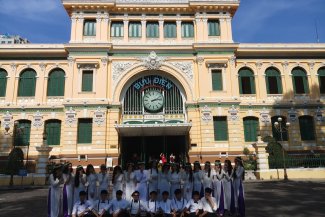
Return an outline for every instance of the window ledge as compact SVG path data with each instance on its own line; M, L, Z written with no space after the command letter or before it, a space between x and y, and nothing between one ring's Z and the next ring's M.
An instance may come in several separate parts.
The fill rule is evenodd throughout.
M90 92L78 92L78 94L96 94L96 92L88 91Z
M283 96L283 94L268 94L266 95L272 97L277 96Z
M227 93L227 91L225 90L213 90L209 92L212 93L218 93L222 92L223 93Z
M77 143L77 146L87 146L92 145L92 143Z

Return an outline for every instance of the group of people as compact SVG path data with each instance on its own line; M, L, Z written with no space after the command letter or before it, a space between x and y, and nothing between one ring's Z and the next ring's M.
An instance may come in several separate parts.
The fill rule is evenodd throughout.
M234 167L229 160L225 160L224 165L218 160L214 161L214 166L209 162L205 162L203 170L199 162L194 162L193 166L189 163L182 165L175 163L164 163L160 170L157 161L152 161L150 168L146 170L144 162L139 162L136 171L134 163L129 163L124 171L119 165L114 167L112 176L110 176L105 165L100 165L100 171L97 175L93 166L89 164L84 172L83 166L78 166L75 173L73 173L72 164L58 165L54 168L52 173L49 178L50 184L48 202L48 217L59 217L62 210L64 217L90 216L135 217L157 216L168 217L202 217L223 216L227 213L232 215L245 216L245 207L243 182L244 176L244 170L241 158L235 158Z

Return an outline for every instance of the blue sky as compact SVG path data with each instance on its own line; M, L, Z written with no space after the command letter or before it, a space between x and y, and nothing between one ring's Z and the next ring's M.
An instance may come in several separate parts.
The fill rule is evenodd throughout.
M316 42L315 20L317 22L319 38L320 42L325 43L325 0L241 0L241 5L234 18L233 23L233 37L236 42L247 43L272 43L293 43ZM61 4L61 0L0 0L0 33L17 34L27 38L34 43L68 43L70 35L70 20Z

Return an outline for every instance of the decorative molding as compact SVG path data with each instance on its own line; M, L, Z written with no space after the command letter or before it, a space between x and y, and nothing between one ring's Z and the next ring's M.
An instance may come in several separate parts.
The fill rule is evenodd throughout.
M293 108L292 108L288 111L288 115L291 122L295 122L297 118L297 111Z
M43 63L39 63L39 67L40 67L42 72L44 72L46 68L47 64L42 62Z
M98 107L96 111L94 113L94 123L95 123L99 126L101 126L105 121L105 112L101 110L101 107Z
M167 62L170 64L181 71L190 81L192 81L194 76L193 68L193 64L192 61L184 61L180 62Z
M70 67L73 66L73 65L75 61L76 60L72 57L70 56L66 59L68 60L68 64Z
M43 123L43 117L39 110L36 110L38 111L34 114L33 119L34 119L33 122L33 126L37 128L38 128L42 127Z
M67 124L71 127L72 125L76 123L76 111L72 109L72 107L70 107L70 108L67 112L66 110L66 124Z
M4 128L9 127L13 125L12 121L13 119L12 114L8 111L6 111L5 115L3 117L3 122L2 124Z
M208 63L207 66L209 68L227 68L228 64L227 66L227 63Z
M236 56L231 56L230 60L229 60L231 65L235 65L236 63Z
M10 66L12 71L15 72L17 68L17 64L15 63L11 63Z
M287 69L289 65L289 63L290 62L286 61L281 63L285 70L286 69Z
M85 69L87 70L96 69L100 66L99 65L98 63L78 63L77 67L79 68L77 69Z
M206 104L201 110L202 117L201 117L204 122L206 122L206 123L211 121L213 117L212 115L212 111L211 108L209 108Z
M255 64L258 70L260 70L262 68L263 64L263 63L259 61L260 62L256 62Z
M102 59L101 57L101 61L104 67L106 67L107 63L108 63L109 59L108 57L103 57Z
M204 57L201 56L197 56L196 58L196 62L200 65L202 65L204 61Z
M266 108L262 108L264 109L260 112L260 114L261 120L260 118L261 122L263 122L265 124L270 123L270 117L268 109L267 111Z
M323 118L324 120L322 113L322 109L318 107L318 108L315 113L315 117L317 122L323 122Z
M151 51L149 55L147 57L141 58L138 60L142 61L142 65L149 70L158 70L162 65L167 58L163 57L158 57L156 53L153 51Z
M134 61L133 62L129 61L113 61L112 64L112 78L114 82L115 82L133 66L138 63Z
M230 115L230 120L235 121L237 121L239 117L238 114L239 113L238 109L235 109L237 108L233 105L232 105L228 112Z

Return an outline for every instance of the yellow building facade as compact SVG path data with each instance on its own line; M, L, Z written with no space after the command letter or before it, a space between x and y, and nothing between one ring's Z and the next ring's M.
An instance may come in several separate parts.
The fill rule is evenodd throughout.
M47 143L53 148L50 155L62 160L81 164L110 162L114 165L127 162L137 153L138 160L148 161L164 153L168 156L173 153L177 160L191 161L198 160L202 161L229 158L242 154L244 147L254 151L252 144L257 140L257 135L274 137L282 141L286 150L291 151L316 150L325 151L323 108L325 89L325 44L236 44L232 38L232 19L240 4L239 0L91 0L62 0L63 5L71 19L71 38L68 44L46 44L0 45L0 115L1 119L0 142L1 156L6 157L14 144L22 146L25 154L29 153L30 159L35 159L38 153L36 148L42 144L44 130L47 135ZM283 124L290 121L290 126L282 136L271 126L282 116ZM16 120L18 132L13 143L14 124Z

